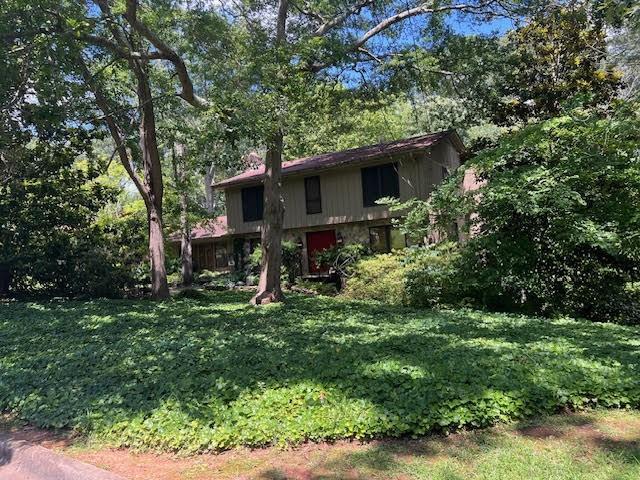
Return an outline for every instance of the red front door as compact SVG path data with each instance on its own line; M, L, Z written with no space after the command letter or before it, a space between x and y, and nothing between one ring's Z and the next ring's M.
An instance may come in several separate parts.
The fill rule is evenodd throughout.
M309 273L314 274L327 272L329 266L318 266L315 261L315 257L317 253L336 245L336 237L335 230L324 230L326 231L307 232L306 236L307 244L307 250L309 262Z

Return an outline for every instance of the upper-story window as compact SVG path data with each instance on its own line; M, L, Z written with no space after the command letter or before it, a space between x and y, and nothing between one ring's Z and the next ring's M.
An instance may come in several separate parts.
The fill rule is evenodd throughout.
M263 216L264 202L264 187L261 185L257 186L243 188L241 192L242 202L243 221L246 222L262 220Z
M313 176L305 178L305 189L306 211L307 214L316 214L322 212L321 192L320 183L320 176Z
M399 181L397 167L397 163L391 163L372 167L361 168L362 178L363 201L364 207L368 207L375 206L378 199L385 197L399 197Z

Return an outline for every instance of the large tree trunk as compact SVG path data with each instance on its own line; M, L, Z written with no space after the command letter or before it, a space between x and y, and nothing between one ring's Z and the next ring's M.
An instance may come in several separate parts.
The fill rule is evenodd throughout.
M151 269L151 285L153 298L158 299L165 299L169 297L169 293L165 263L165 259L164 240L162 218L160 213L152 206L148 211L149 235L149 250Z
M182 282L184 286L188 286L192 285L193 281L192 239L191 234L191 229L188 218L188 206L187 183L185 163L185 157L186 153L184 145L173 145L172 158L175 184L179 192L180 218L181 244L181 266Z
M264 196L264 210L261 237L262 255L260 276L257 294L253 297L251 302L257 305L280 301L284 298L281 287L282 237L284 210L283 201L281 197L281 172L282 166L283 132L279 126L268 142L265 163ZM279 49L286 41L286 23L288 11L288 0L279 0L277 21L276 25L275 48Z
M156 134L155 114L149 80L145 65L139 65L134 69L137 79L137 91L141 114L139 127L140 143L144 175L144 182L147 192L146 205L149 223L149 250L151 267L152 295L154 299L164 299L169 297L169 293L165 263L164 237L162 215L163 191L163 183L162 172Z
M181 235L181 266L182 282L184 286L191 286L193 282L193 269L192 242L191 231L187 216L188 209L187 211L186 194L181 192L180 197L180 205L181 211L180 215Z
M283 141L283 133L279 130L270 141L267 150L265 164L264 195L264 211L261 238L262 253L261 270L257 294L253 297L252 302L257 305L281 301L283 297L281 286L282 228L284 213L284 205L280 194L281 188L281 172Z

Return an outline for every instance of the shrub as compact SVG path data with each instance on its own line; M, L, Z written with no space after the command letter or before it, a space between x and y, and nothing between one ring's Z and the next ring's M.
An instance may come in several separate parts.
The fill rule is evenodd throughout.
M458 266L459 254L455 244L449 242L427 247L407 249L403 261L405 266L404 273L404 279L406 302L410 305L431 307L437 305L456 303L460 301L461 290Z
M379 300L389 303L432 307L437 305L458 303L463 296L459 276L459 255L456 245L451 242L437 245L411 248L391 254L378 255L360 260L352 268L352 274L346 282L345 297L357 299Z
M331 272L336 274L344 279L352 275L355 264L361 259L371 254L369 247L365 245L357 243L331 247L317 254L316 261L320 264L329 266Z
M403 264L401 255L395 254L382 254L361 259L353 268L353 275L347 280L343 295L349 298L364 300L376 300L392 304L401 304L406 302L405 285L405 278L406 268Z
M205 269L202 270L196 274L196 279L198 283L207 283L212 281L216 279L216 278L219 274L215 272Z
M501 139L497 148L487 150L465 164L483 181L478 190L464 192L459 188L464 171L458 171L439 186L427 202L421 202L406 215L402 227L407 231L446 231L455 219L468 218L466 224L474 233L462 250L460 279L464 281L466 290L479 303L491 309L540 314L547 316L566 315L579 316L595 320L627 322L633 300L625 286L640 280L640 217L636 214L640 200L640 116L636 105L613 105L610 110L575 109L562 116L527 126Z
M290 284L294 283L297 277L301 276L301 254L300 247L295 243L291 241L282 241L282 256L283 276L288 280Z
M319 295L330 296L334 296L338 293L335 283L328 283L320 281L314 281L298 279L295 285L303 290L307 290Z
M175 272L167 275L167 280L169 284L169 285L174 286L180 285L182 282L182 276L180 272Z

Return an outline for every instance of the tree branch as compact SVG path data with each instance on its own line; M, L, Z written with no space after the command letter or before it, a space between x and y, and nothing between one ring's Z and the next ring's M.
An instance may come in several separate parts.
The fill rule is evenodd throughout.
M144 60L167 60L166 56L160 52L153 52L143 53L135 51L130 51L113 42L106 38L94 35L85 34L78 37L78 38L88 43L105 48L109 50L118 57L125 59Z
M495 3L499 0L485 0L477 4L469 3L445 5L446 6L434 6L438 4L432 0L429 4L422 2L417 6L401 11L389 16L375 25L349 45L347 46L346 51L354 53L359 51L365 54L371 58L373 54L367 50L362 50L365 44L372 38L388 29L394 25L412 17L423 15L457 11L460 12L473 12L477 14L484 13L492 13L486 9ZM307 65L307 69L312 72L318 72L332 64L329 62L316 61ZM350 15L357 14L359 11L351 11L347 17L342 20L343 23ZM506 8L501 4L499 4L502 9Z
M318 36L323 36L331 30L341 25L352 15L357 15L365 7L373 4L375 0L365 0L354 5L343 12L335 16L321 25L314 31L313 36L320 37Z
M278 14L276 28L276 45L281 45L286 39L286 25L288 10L288 0L279 0L278 7Z
M142 22L137 17L137 0L127 0L127 7L125 17L132 27L136 31L150 42L158 51L162 55L162 59L166 60L172 63L176 71L182 90L178 95L187 102L195 107L204 108L208 108L212 105L207 100L195 94L194 87L188 72L186 65L180 56L167 44L163 41Z
M399 12L386 18L370 29L355 41L350 48L353 51L361 47L373 37L386 30L392 26L406 19L421 15L438 13L456 11L474 11L483 10L496 0L489 0L476 5L472 4L456 4L437 7L433 6L428 6L424 3L415 7ZM434 1L431 5L435 5Z
M103 113L103 118L108 128L115 145L121 162L130 177L141 195L145 203L149 203L150 199L148 190L136 173L125 144L124 137L114 118L111 114L108 101L102 90L92 75L83 58L79 56L79 63L81 74L85 83L93 93L98 107Z

